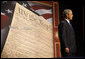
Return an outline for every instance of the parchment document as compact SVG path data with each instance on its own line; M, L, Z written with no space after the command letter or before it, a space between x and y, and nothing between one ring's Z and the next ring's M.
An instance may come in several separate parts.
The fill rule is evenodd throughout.
M37 15L31 11L20 5L21 4L16 3L16 5L14 13L12 22L10 28L9 32L5 45L1 54L1 58L52 58L54 57L53 48L53 37L52 28L52 24L48 22L42 17Z

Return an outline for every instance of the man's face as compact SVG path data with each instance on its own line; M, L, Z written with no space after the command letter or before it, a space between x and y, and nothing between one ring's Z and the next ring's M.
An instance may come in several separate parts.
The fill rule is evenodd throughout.
M67 19L72 20L73 16L73 14L71 10L68 15L67 13Z

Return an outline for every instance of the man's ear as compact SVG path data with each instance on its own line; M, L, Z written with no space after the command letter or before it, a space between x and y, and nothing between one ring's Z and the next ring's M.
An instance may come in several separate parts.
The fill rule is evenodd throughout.
M67 18L69 14L66 14L66 16Z

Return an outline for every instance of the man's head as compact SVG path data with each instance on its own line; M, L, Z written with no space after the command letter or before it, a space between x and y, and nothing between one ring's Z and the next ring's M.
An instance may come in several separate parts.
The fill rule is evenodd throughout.
M73 16L72 10L68 9L65 9L63 12L64 17L69 20L72 20Z

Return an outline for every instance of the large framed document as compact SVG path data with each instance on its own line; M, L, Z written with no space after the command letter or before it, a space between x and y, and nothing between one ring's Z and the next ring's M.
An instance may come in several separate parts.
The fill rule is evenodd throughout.
M59 20L58 13L59 9L58 11L59 5L58 7L58 2L53 2L52 0L52 5L50 6L54 7L51 9L53 9L52 14L53 12L53 22L52 24L50 23L44 18L43 17L36 14L28 9L27 9L18 3L16 1L16 4L14 12L12 21L10 26L9 26L10 28L6 41L1 54L1 58L53 58L60 57L60 46L58 34L58 26ZM35 0L34 2L36 2ZM39 1L38 3L40 3Z
M53 54L53 44L52 29L52 24L51 24L48 22L43 18L35 14L31 11L20 5L21 4L16 3L16 5L14 13L12 22L10 28L7 39L4 46L1 56L1 58L47 58L51 57L50 58L54 57Z

